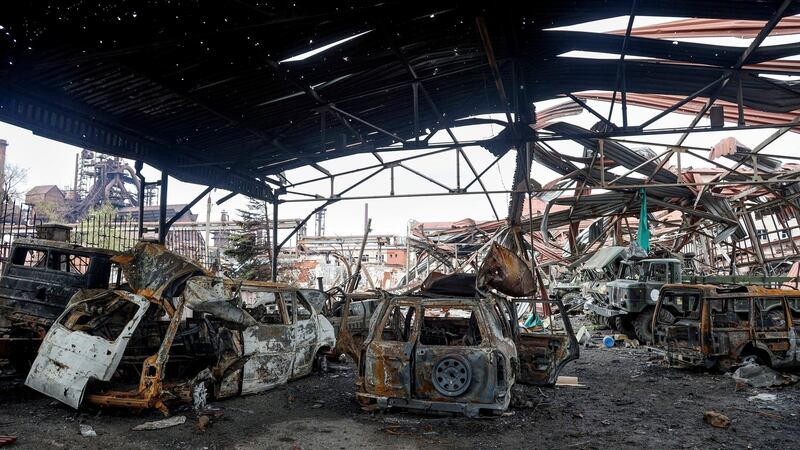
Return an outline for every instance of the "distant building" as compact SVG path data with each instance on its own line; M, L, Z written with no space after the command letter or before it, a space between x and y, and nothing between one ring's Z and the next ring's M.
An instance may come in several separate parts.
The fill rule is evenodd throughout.
M159 219L159 205L153 205L151 206L145 206L144 209L143 222L148 223L156 223ZM138 207L124 207L117 210L118 217L124 217L134 221L138 221L139 209ZM190 209L180 217L175 223L182 223L197 222L198 215L192 213ZM167 205L166 210L166 216L168 220L185 207L185 204L177 204L175 205Z
M404 266L406 263L406 248L392 248L385 251L385 264L391 266Z
M66 197L62 190L55 185L41 185L34 187L27 192L25 198L25 203L35 206L47 203L56 204L63 204Z

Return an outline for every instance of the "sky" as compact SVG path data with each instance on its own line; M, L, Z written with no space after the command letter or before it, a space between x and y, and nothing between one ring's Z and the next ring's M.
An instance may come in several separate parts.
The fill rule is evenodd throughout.
M369 200L347 200L331 205L326 212L326 235L352 235L362 233L365 203L372 219L372 233L405 234L409 220L424 221L455 221L466 218L485 221L495 217L485 195L467 195ZM75 156L81 149L37 136L27 130L0 122L0 139L8 140L7 163L28 169L26 188L44 184L55 184L62 188L73 184ZM407 166L441 182L451 188L456 186L455 155L453 151L408 162ZM772 129L742 131L694 133L685 141L684 145L708 148L726 137L732 136L752 148L773 133ZM514 154L512 150L482 177L488 190L510 190L514 167ZM408 171L398 168L395 172L395 194L444 192L444 188L433 184ZM390 191L390 174L386 171L349 192L348 196L388 195ZM205 187L170 179L168 197L170 204L187 203L199 194ZM324 162L319 164L334 173L375 164L377 160L370 154L352 156ZM790 132L769 146L763 153L789 155L798 155L800 135ZM563 28L568 30L601 32L626 28L627 16ZM318 201L280 204L279 218L303 218L319 205ZM500 131L500 126L479 126L456 129L457 138L464 140L487 138ZM481 171L495 159L487 150L479 147L469 147L464 149L477 171ZM238 195L221 206L212 205L211 220L218 220L223 210L235 217L237 209L244 207L248 199ZM693 116L672 114L656 122L657 129L689 125ZM656 110L628 106L629 123L640 123L657 114ZM301 168L286 172L286 177L293 182L320 177L321 173L311 168ZM291 189L313 194L329 195L331 189L330 182L326 180ZM737 38L687 39L680 40L746 47L751 40ZM531 177L542 184L556 178L556 174L535 163ZM505 218L509 199L507 194L495 194L491 196L499 218ZM630 138L669 145L677 143L679 134ZM596 122L595 116L586 112L566 119L570 122L588 128ZM573 142L555 142L553 147L565 153L578 156L583 149ZM359 174L336 177L335 190L340 191L358 180ZM424 153L426 151L395 151L380 154L388 162L401 157ZM769 37L763 45L773 45L796 42L800 36ZM460 172L462 188L475 177L462 159ZM635 27L677 19L637 17ZM708 163L683 155L682 166L707 167ZM146 166L143 172L149 181L160 179L159 170ZM203 221L206 214L206 201L202 201L192 209ZM537 110L567 101L563 98L536 103ZM589 106L604 113L608 111L609 103L590 101ZM216 190L210 194L213 202L227 195L228 191ZM445 133L437 133L430 142L450 142ZM621 125L621 108L617 105L611 120ZM599 55L570 52L570 57L595 57ZM313 234L313 218L309 223L309 234ZM702 119L699 125L708 125L708 119ZM651 146L657 152L663 151L663 147ZM476 184L469 191L480 190ZM619 55L606 55L611 59ZM731 165L723 159L722 164Z

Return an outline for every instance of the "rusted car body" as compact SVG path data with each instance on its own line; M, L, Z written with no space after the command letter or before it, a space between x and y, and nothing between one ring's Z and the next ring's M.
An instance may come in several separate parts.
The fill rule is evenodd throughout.
M83 247L59 241L29 238L18 238L13 241L0 282L0 358L12 360L18 368L27 367L46 332L53 322L63 311L70 298L81 289L109 289L110 283L118 283L119 279L112 269L111 259L118 252Z
M83 403L124 407L136 410L156 408L166 413L169 400L180 400L202 407L209 398L219 399L264 391L310 373L315 364L325 360L322 355L335 345L333 329L329 322L291 287L271 283L241 282L209 276L198 266L156 244L142 244L117 259L136 293L109 291L70 304L48 333L26 381L27 385L75 408Z
M19 324L49 326L55 318L59 316L70 298L80 289L108 289L112 276L112 259L118 253L110 250L87 248L63 242L29 238L18 238L13 243L0 282L0 310L5 321Z
M731 286L670 284L662 288L656 307L653 322L655 341L654 351L662 353L671 365L713 368L725 371L748 356L754 356L763 363L775 367L800 367L800 352L798 335L800 291L784 289L769 289L758 286Z
M571 360L577 358L578 347L572 332L519 333L514 310L510 302L500 297L487 297L401 296L388 299L380 303L369 334L363 346L358 369L357 398L364 407L393 408L457 412L471 417L483 413L497 413L506 410L511 398L511 388L515 382L548 385L554 384L560 369ZM563 311L562 318L569 324L568 316Z

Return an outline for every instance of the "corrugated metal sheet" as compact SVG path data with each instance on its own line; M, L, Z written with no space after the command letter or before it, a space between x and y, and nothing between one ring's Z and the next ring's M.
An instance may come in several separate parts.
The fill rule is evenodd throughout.
M628 14L631 2L592 0L549 4L529 3L485 5L478 11L458 3L400 2L339 4L311 2L259 3L247 1L228 3L176 0L169 3L97 2L60 2L45 9L35 4L18 5L2 18L7 35L0 36L0 118L58 140L151 163L189 181L206 183L258 195L265 175L390 144L395 139L364 124L338 115L327 108L330 103L404 139L415 136L411 85L414 80L394 51L401 51L443 116L436 116L424 99L419 110L419 128L437 129L454 119L505 110L491 84L474 15L485 16L505 84L512 86L509 58L523 55L525 89L537 100L586 89L614 89L618 61L555 58L574 47L619 52L620 36L543 32L547 28ZM688 44L677 49L657 40L631 39L630 50L658 59L673 59L673 65L636 60L626 63L626 86L630 92L686 95L719 77L736 54L728 48ZM669 2L641 2L636 11L640 15L767 20L780 2L681 0ZM788 83L747 79L742 85L747 106L782 113L800 108L800 101ZM368 30L374 31L305 60L278 64L281 60ZM733 85L721 92L721 99L736 101ZM800 13L800 5L792 5L786 14ZM681 64L701 60L706 66Z

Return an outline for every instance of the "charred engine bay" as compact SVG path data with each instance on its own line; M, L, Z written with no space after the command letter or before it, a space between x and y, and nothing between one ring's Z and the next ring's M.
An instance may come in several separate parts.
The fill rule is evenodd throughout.
M0 410L0 434L20 436L20 445L27 448L327 448L418 448L434 446L449 448L521 448L525 447L582 448L791 448L800 429L796 406L800 398L800 384L777 389L738 388L730 376L692 370L664 368L643 348L612 347L582 349L581 358L566 367L561 375L576 376L586 388L515 386L510 412L500 417L471 419L458 415L436 415L391 411L386 413L362 411L354 399L355 367L351 364L332 363L326 375L312 375L261 394L216 401L204 413L211 422L202 433L197 428L198 415L187 406L171 411L174 416L186 415L185 424L154 431L132 431L134 426L164 418L157 410L136 415L124 410L90 408L78 411L21 387L5 393ZM713 428L703 420L704 411L715 410L731 418L730 428ZM97 433L97 437L83 437L79 426L88 425ZM762 393L775 394L775 400L748 399Z

